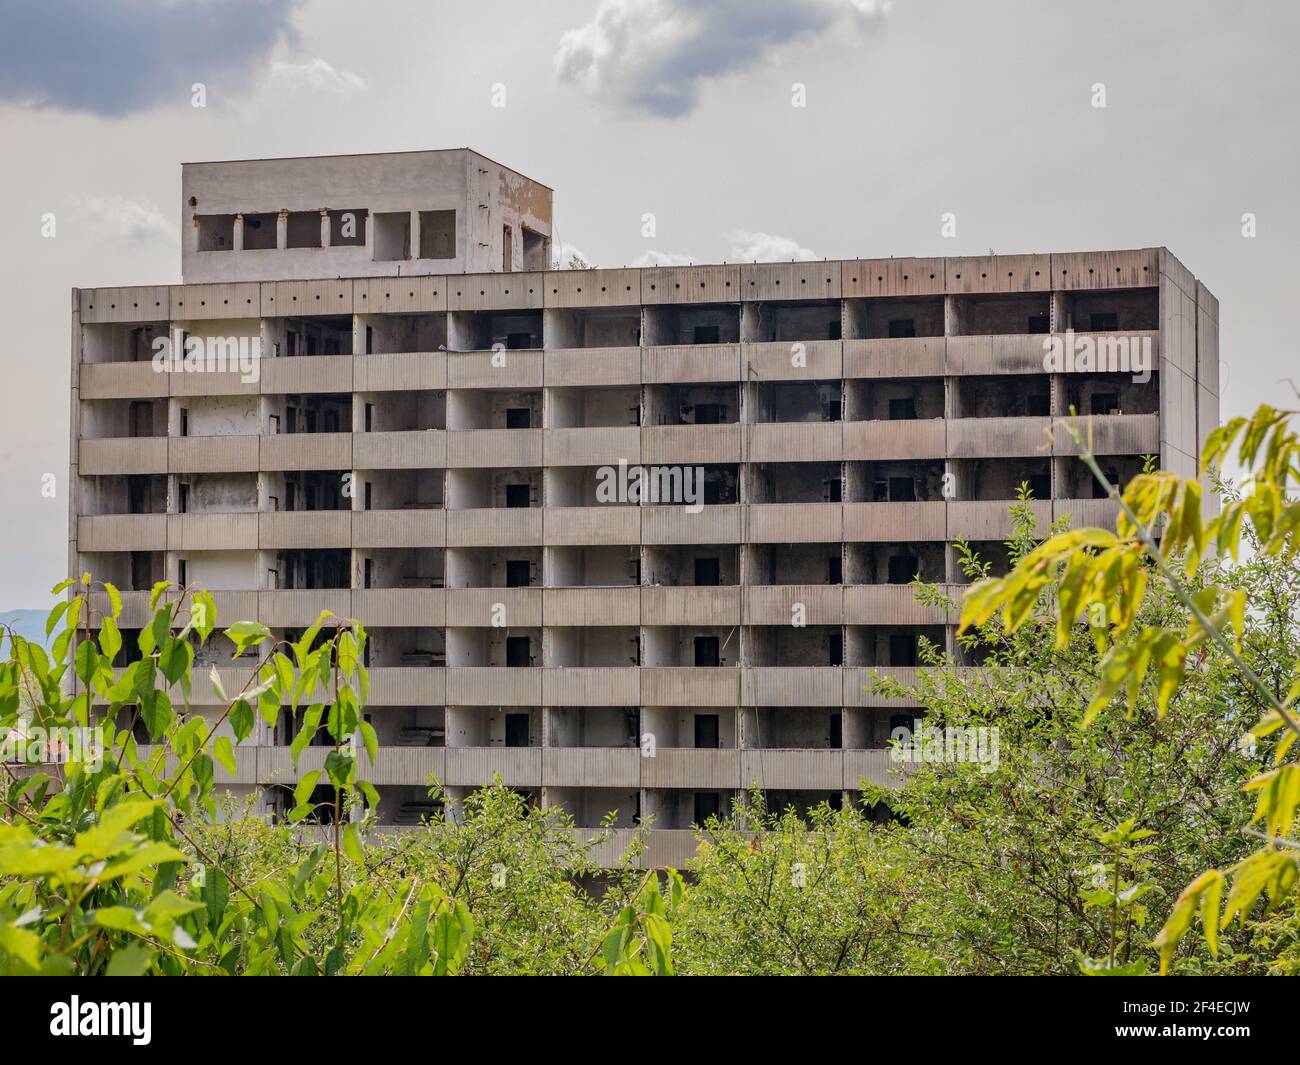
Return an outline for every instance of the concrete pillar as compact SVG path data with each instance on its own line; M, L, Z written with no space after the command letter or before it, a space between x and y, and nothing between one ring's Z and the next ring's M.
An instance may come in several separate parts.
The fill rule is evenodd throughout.
M240 213L235 215L233 229L232 247L235 252L242 252L244 245L244 216Z
M410 250L409 259L420 259L421 242L420 219L420 213L417 209L410 212Z
M329 248L331 245L331 222L330 211L327 209L320 209L320 243L322 248Z
M1051 295L1049 328L1052 333L1063 332L1072 326L1066 294L1060 291L1053 291Z
M285 210L278 211L276 226L277 241L276 246L278 250L285 250L287 247L287 232L288 216L289 212Z
M957 336L961 334L961 309L960 298L951 294L944 296L944 314L945 336Z

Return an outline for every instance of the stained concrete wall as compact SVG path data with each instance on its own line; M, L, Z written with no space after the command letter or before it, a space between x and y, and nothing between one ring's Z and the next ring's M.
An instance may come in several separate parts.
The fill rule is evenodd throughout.
M322 277L460 273L547 268L551 227L551 190L468 149L363 155L187 163L182 166L182 275L188 283ZM259 250L233 250L244 242L243 222L230 223L230 249L201 251L201 217L263 214L275 217L276 246ZM455 211L454 255L420 259L420 229L439 211ZM380 248L378 214L406 215L406 249ZM335 246L341 230L332 215L355 212L364 242L359 245ZM312 214L318 221L317 247L289 247L311 237ZM512 231L510 263L503 258L506 226ZM290 241L290 213L300 213L292 232L301 239ZM540 243L525 238L525 229L540 238Z

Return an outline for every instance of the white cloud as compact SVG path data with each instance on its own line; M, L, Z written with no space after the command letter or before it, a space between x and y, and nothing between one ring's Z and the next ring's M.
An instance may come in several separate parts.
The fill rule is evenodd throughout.
M360 76L350 71L338 70L323 58L318 57L302 63L275 61L271 64L270 81L273 86L295 91L302 90L317 92L323 91L344 95L366 91L366 84Z
M174 243L179 241L179 231L157 206L148 201L139 201L119 196L100 197L76 196L73 200L72 220L75 226L89 232L97 239L114 242L119 241L138 243Z
M869 32L878 28L891 6L891 0L602 0L590 21L563 34L554 60L558 80L578 86L589 93L659 117L679 117L690 113L697 105L702 82L748 68L790 42L820 37L846 21L852 29Z
M683 266L694 265L697 261L696 257L689 255L671 252L662 252L655 250L648 250L628 264L633 267L642 267Z
M730 234L731 257L737 260L767 262L796 260L808 261L822 258L812 250L801 246L793 239L752 230L738 229Z

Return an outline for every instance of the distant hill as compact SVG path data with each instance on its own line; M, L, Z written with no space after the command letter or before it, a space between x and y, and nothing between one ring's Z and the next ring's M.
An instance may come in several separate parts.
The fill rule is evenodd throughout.
M49 610L39 609L20 609L0 612L0 624L12 629L20 636L32 642L41 644L48 651L52 642L45 634L45 621ZM5 645L2 652L8 656L9 648Z

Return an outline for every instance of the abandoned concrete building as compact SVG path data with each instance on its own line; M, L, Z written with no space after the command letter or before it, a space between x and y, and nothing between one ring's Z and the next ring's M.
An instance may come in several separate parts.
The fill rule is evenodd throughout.
M853 802L860 781L890 782L889 736L925 710L875 693L872 675L909 679L927 640L967 668L946 611L916 603L913 580L961 586L954 541L963 539L1002 570L1011 499L1027 483L1039 522L1107 523L1113 515L1066 434L1044 431L1071 408L1090 418L1095 450L1121 485L1151 455L1180 474L1194 474L1199 443L1218 420L1217 300L1166 249L584 270L552 269L551 190L468 149L377 155L186 164L182 174L182 284L73 291L70 572L88 571L124 590L125 655L134 652L152 584L163 578L212 590L223 622L255 618L291 638L326 609L369 628L370 717L382 744L373 770L384 828L414 825L434 807L424 781L436 776L450 804L497 776L539 804L563 806L585 830L615 811L610 861L638 823L651 822L644 862L682 864L693 845L690 828L754 784L777 806ZM227 784L278 815L288 804L292 721L259 731ZM628 471L674 471L681 499L630 491ZM1128 354L1129 363L1048 359L1051 341ZM241 666L208 650L197 666L216 665L228 691L243 685ZM191 351L198 360L160 360L158 350ZM195 703L216 698L196 683Z

